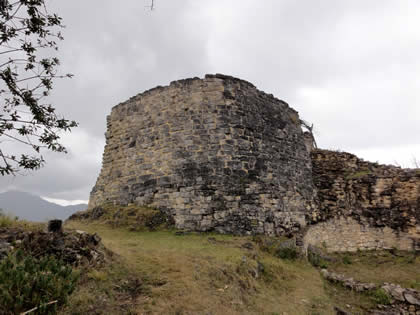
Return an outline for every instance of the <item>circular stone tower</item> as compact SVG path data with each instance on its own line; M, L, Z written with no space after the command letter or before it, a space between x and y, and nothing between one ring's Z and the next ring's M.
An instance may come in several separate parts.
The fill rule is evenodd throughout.
M108 203L123 205L131 203L158 208L173 216L177 227L202 231L213 230L225 233L281 235L295 231L304 226L312 211L315 192L312 181L310 154L306 148L298 114L284 102L255 88L251 83L224 75L207 75L204 79L195 78L172 82L169 86L155 88L138 95L114 107L107 120L106 144L104 153L102 170L90 195L89 208Z

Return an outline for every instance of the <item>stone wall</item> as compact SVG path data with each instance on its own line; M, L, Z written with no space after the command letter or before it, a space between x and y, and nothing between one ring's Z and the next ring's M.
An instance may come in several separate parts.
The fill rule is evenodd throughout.
M373 227L364 220L358 221L351 217L336 217L309 227L305 235L304 240L306 246L309 244L324 248L330 252L353 252L359 250L366 250L389 249L395 248L401 250L420 250L420 242L416 242L416 238L409 234L404 232L399 232L388 227Z
M281 235L297 231L306 224L307 218L312 217L314 194L310 155L306 148L298 114L284 102L256 89L251 83L224 75L208 75L203 79L196 78L172 82L169 86L152 89L114 107L107 121L106 143L101 172L90 196L89 208L106 203L147 205L164 210L173 216L178 228L183 228L245 234L258 233Z
M177 227L202 231L214 230L224 233L286 235L296 232L305 233L305 244L324 245L331 251L387 248L418 249L420 245L420 169L406 169L366 162L349 153L313 149L313 139L309 133L303 134L299 115L284 102L259 90L249 82L222 75L208 75L203 79L195 78L172 82L169 86L155 88L138 95L114 107L107 119L106 143L101 172L91 193L89 208L109 203L123 205L133 203L161 209L174 218Z
M413 249L420 250L420 169L402 169L398 167L367 162L358 158L353 154L323 150L312 150L313 176L314 183L317 189L318 207L318 215L312 223L321 222L310 227L305 237L306 242L315 245L325 244L330 251L352 251L359 249L397 248L406 250Z

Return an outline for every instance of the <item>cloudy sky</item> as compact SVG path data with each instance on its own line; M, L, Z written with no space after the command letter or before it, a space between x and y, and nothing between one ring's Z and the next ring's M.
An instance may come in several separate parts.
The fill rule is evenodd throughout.
M148 10L149 0L76 0L70 1L48 0L49 8L62 16L66 27L59 51L63 71L74 73L74 79L57 81L51 101L66 118L78 120L80 127L62 137L69 150L68 155L44 153L48 164L41 170L22 176L0 178L0 190L19 189L46 197L65 200L87 200L100 170L104 144L105 120L112 107L134 95L157 85L167 85L170 81L195 76L203 77L207 73L224 73L250 81L260 89L287 102L300 113L302 119L314 123L319 147L352 152L367 160L411 166L414 157L420 158L420 1L349 0L155 0L155 10Z

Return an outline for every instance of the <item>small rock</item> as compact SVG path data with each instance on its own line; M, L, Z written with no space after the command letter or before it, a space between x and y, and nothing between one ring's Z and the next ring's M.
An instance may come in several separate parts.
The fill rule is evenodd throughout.
M350 315L352 314L348 312L336 306L335 305L334 309L336 313L336 315Z
M420 300L418 299L412 294L408 292L405 292L404 294L405 300L409 303L413 305L417 305L420 306Z
M265 266L259 261L257 261L257 270L259 274L264 273L265 269Z
M48 232L57 233L63 232L62 231L62 220L50 220L48 223Z
M395 299L395 300L403 302L405 301L403 294L404 293L404 289L401 287L397 285L391 284L387 284L381 287L383 289Z
M252 243L251 242L247 242L245 243L240 247L250 250L254 249L254 247Z
M97 234L96 233L92 235L92 238L94 245L98 245L101 241L101 237Z

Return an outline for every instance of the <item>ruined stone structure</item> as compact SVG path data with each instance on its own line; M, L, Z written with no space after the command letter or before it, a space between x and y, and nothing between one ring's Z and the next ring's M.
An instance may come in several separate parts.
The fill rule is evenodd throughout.
M310 155L306 148L298 114L284 102L256 89L251 83L224 75L208 75L203 79L196 78L172 82L169 86L156 88L138 95L114 107L107 121L106 145L103 157L103 167L96 184L91 193L89 208L106 203L126 204L133 203L155 207L171 214L178 228L183 228L245 234L260 233L280 235L296 231L307 224L306 218L314 207L314 189L312 181Z
M372 250L372 249L395 248L407 250L420 250L420 169L402 169L398 167L382 165L364 161L349 153L320 150L312 150L313 180L317 190L318 205L322 223L311 226L305 236L306 242L316 245L322 245L331 251L355 251L359 249Z
M362 161L352 154L314 149L311 135L302 133L300 118L297 113L284 102L255 88L251 83L223 75L208 75L203 79L196 78L172 82L169 86L155 88L138 95L114 107L107 121L106 143L101 173L90 195L89 209L108 203L123 205L132 203L158 208L172 216L177 227L202 231L214 230L222 233L288 235L298 231L305 234L303 243L322 246L331 251L386 248L420 249L420 170L408 170Z

